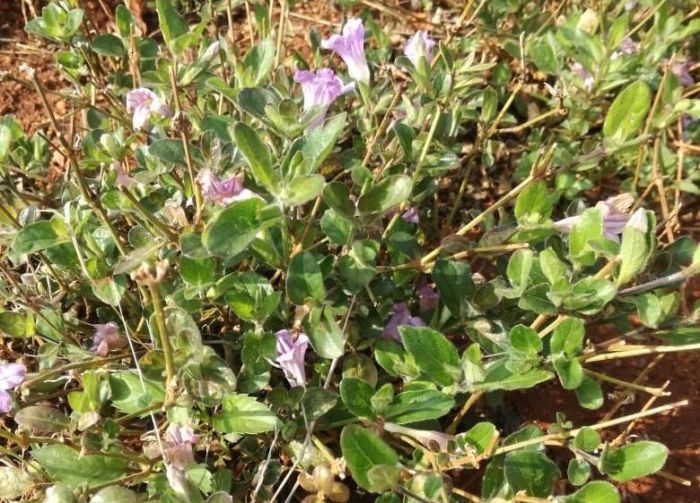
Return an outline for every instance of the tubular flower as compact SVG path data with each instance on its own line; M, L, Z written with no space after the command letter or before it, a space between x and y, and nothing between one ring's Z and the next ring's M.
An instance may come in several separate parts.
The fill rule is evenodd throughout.
M8 391L14 389L22 383L26 374L26 369L23 364L15 363L9 363L0 365L0 414L5 414L11 410L12 402L12 398Z
M365 54L364 43L364 38L365 30L361 19L357 18L349 18L343 27L341 35L336 34L327 39L323 40L321 44L323 48L331 50L343 59L347 66L349 75L355 80L368 84L370 81L370 72Z
M321 125L324 119L328 107L340 96L354 89L354 83L344 84L340 78L336 76L332 69L324 68L316 71L297 70L294 75L294 80L301 85L304 99L303 108L307 112L315 107L321 110L321 112L318 118L314 120L310 127L315 127Z
M276 360L277 364L283 371L291 387L300 386L305 386L306 382L304 363L305 354L308 347L309 341L308 337L303 333L299 333L295 340L288 330L279 330L275 335L277 339L276 350Z
M419 310L423 313L430 310L434 309L437 305L439 300L439 296L435 291L432 286L431 287L423 277L419 283L417 290L418 295L419 299Z
M126 99L126 104L127 112L132 113L132 122L134 130L139 130L148 124L149 117L152 112L158 114L162 117L167 117L171 115L171 110L154 92L146 88L137 88L128 93Z
M418 441L429 449L437 451L447 451L449 441L455 438L451 435L440 432L427 430L423 430L405 427L392 423L387 422L383 425L384 430L393 433L410 437Z
M164 450L167 461L173 466L180 469L184 468L188 465L194 463L194 456L192 447L196 444L199 438L190 426L183 426L171 424L165 434L164 443Z
M396 303L393 307L393 313L392 315L386 324L383 333L383 337L401 342L401 338L398 330L400 326L426 326L426 323L419 317L413 316L412 317L405 303Z
M618 242L619 236L630 218L629 210L633 203L633 196L627 192L619 195L610 197L603 201L598 202L595 207L599 210L603 223L603 233L605 238ZM561 232L566 234L570 233L574 225L581 220L581 216L577 215L563 219L554 223L554 226Z
M694 79L690 73L690 69L693 63L689 60L685 60L685 61L673 63L671 66L671 72L678 78L680 83L686 87L694 85Z
M129 188L133 182L133 178L129 176L128 172L124 169L121 163L114 161L110 166L117 172L116 182L119 187Z
M419 30L412 36L407 41L404 48L404 55L412 62L414 66L418 66L418 62L421 57L425 57L429 65L432 61L433 57L433 50L436 44L434 40L424 31Z
M112 322L105 324L100 324L94 325L96 331L94 335L93 344L91 351L97 355L102 356L106 356L112 349L120 349L126 347L127 341L120 334L118 325Z
M242 200L249 199L257 195L250 190L243 188L243 176L234 176L226 180L220 180L210 169L202 169L197 176L197 180L200 184L204 196L213 203L224 206L238 200Z

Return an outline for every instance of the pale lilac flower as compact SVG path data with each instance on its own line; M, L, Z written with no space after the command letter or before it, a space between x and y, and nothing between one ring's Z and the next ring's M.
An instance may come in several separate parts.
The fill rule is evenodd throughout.
M192 447L197 443L199 437L190 426L185 425L183 426L171 424L166 431L164 439L164 449L166 458L169 464L181 469L194 462L194 455Z
M236 201L248 199L256 197L256 194L249 190L243 187L243 175L230 177L228 180L220 180L210 169L202 169L197 176L197 180L200 184L202 190L202 194L213 203L224 206Z
M409 223L418 224L419 222L419 210L415 207L410 207L400 216L405 222Z
M598 202L595 207L599 210L603 224L603 233L605 238L619 242L619 236L622 232L630 217L629 211L633 203L633 196L627 192L619 195L610 197L603 201ZM575 216L566 218L554 223L554 226L561 232L566 234L570 233L574 225L580 221L582 215Z
M447 451L449 441L455 438L451 435L440 432L427 430L423 430L405 427L392 423L387 422L383 425L384 430L393 433L410 437L416 440L431 450Z
M133 184L133 178L129 176L128 172L123 168L122 164L117 161L114 161L111 166L117 173L116 182L119 187L128 188Z
M167 117L171 115L171 110L154 92L146 88L138 88L128 92L126 99L126 107L128 112L133 114L132 119L133 127L136 131L142 128L147 124L151 113L156 113L163 117Z
M387 322L383 332L383 338L392 339L398 342L402 342L399 332L399 326L413 326L415 327L426 326L426 323L419 317L411 315L405 303L396 303L393 307L393 314Z
M9 363L0 365L0 414L5 414L11 410L12 402L12 398L8 391L14 389L22 383L26 374L26 369L23 364L15 363Z
M638 51L639 47L639 43L635 41L629 37L625 37L619 45L618 50L614 51L611 55L611 60L617 59L622 55L633 55Z
M632 228L646 234L648 230L648 221L645 208L640 208L634 212L627 222L626 227Z
M431 287L423 277L418 286L417 291L419 299L419 311L422 313L432 310L438 305L439 297L432 286Z
M126 339L120 334L118 325L113 322L110 322L106 324L98 324L94 325L96 331L94 335L93 344L90 351L99 356L107 356L110 351L116 349L120 349L126 347L128 343Z
M693 63L689 60L685 60L681 62L676 62L671 65L671 72L678 78L680 83L685 87L694 85L694 79L690 73L690 69Z
M340 96L354 89L355 85L354 82L346 85L337 77L332 69L325 68L315 71L297 70L294 75L294 80L301 85L304 99L303 108L307 112L315 107L320 111L319 117L312 122L309 127L315 127L321 125L324 119L328 107Z
M583 82L584 89L589 92L592 88L594 83L594 78L592 74L587 70L580 63L576 62L570 66L572 72L580 78Z
M411 37L407 41L404 48L404 54L417 68L420 57L425 57L428 64L432 63L433 55L433 50L436 44L434 40L424 31L419 30Z
M279 330L275 335L277 339L276 348L276 360L277 364L283 371L291 387L306 385L306 379L304 365L304 358L309 342L308 337L303 333L299 333L296 339L293 339L292 334L287 330Z
M321 44L324 49L330 49L342 58L347 66L350 77L365 84L369 84L370 80L370 72L365 54L364 43L364 38L365 30L361 19L357 18L351 18L346 21L342 31L342 35L332 35L330 38L323 40Z

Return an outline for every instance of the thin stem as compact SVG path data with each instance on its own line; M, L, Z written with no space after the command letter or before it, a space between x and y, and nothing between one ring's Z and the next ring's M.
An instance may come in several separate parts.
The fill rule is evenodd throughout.
M421 171L423 163L426 157L431 144L438 125L442 110L441 111L441 107L438 106L435 111L429 132L418 160L416 166L413 176L413 180L417 181L419 177L418 176Z
M167 395L173 391L171 387L173 383L175 375L173 356L163 310L158 284L152 281L148 281L148 286L155 313L161 345L163 350L165 363L166 379L165 386L166 392L166 401L172 397Z
M120 360L129 356L128 354L120 354L114 356L92 359L87 361L75 362L42 372L30 379L25 380L19 387L23 389L31 388L35 384L43 383L50 377L61 374L70 370L83 369L95 367L100 367L107 363L109 363Z
M656 346L636 347L635 349L616 351L601 353L595 353L588 355L582 355L579 359L585 362L592 362L605 361L622 358L628 358L638 356L653 354L678 352L700 350L700 342L693 344L672 346Z
M671 395L663 390L663 388L659 388L649 387L626 381L615 378L606 374L587 369L583 369L583 372L599 380L634 390L645 392L655 397Z
M178 243L178 237L168 226L157 218L150 212L144 208L140 201L126 188L122 186L121 191L127 198L141 216L157 228L165 238L175 243Z
M452 421L446 430L446 433L454 435L456 432L457 428L462 420L474 404L483 396L484 392L482 391L476 391L471 394L465 403L462 408Z

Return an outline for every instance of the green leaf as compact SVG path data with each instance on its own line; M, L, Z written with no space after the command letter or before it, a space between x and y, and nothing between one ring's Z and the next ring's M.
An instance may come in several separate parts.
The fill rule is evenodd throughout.
M347 220L352 221L355 213L355 207L350 196L350 191L347 185L341 182L332 182L325 185L322 195L323 201L339 215Z
M53 444L48 446L32 450L32 456L44 469L53 481L62 482L74 490L85 484L89 488L110 482L119 478L126 474L127 463L124 459L99 455L82 455L66 445Z
M315 128L311 131L306 133L303 144L301 148L302 155L306 163L306 173L314 173L319 169L321 165L331 153L340 135L344 131L347 114L341 113L325 121L322 127Z
M148 154L162 161L166 164L183 165L186 163L186 158L183 144L181 140L169 139L160 139L152 143L148 148Z
M371 400L375 392L371 385L362 379L352 378L344 378L340 384L340 395L344 404L351 413L358 417L371 419L375 418L372 405Z
M358 204L359 212L363 215L382 214L401 203L406 202L410 199L413 183L411 178L405 175L394 175L385 178L371 188L359 199Z
M286 290L290 301L298 305L304 304L309 298L319 302L324 300L326 293L323 281L323 276L315 256L309 252L302 252L295 255L290 262L286 282Z
M537 331L521 324L520 324L513 327L510 332L509 335L511 346L515 350L526 354L532 356L536 355L542 351L543 345L542 341L538 335Z
M264 404L259 402L252 397L242 394L229 394L224 397L221 411L212 418L212 422L213 428L217 431L225 433L252 434L262 433L273 430L277 427L278 420L275 414Z
M595 260L595 256L588 242L603 239L603 226L601 216L599 210L595 208L589 208L580 215L578 220L573 226L569 238L569 255L571 259L579 262L583 265L592 265Z
M212 254L226 258L230 258L246 250L260 231L274 225L280 220L281 216L278 208L266 206L263 201L257 198L253 198L248 200L236 201L217 214L207 225L202 236L202 241L206 249Z
M561 475L559 468L541 451L521 450L506 454L504 466L504 472L506 480L514 492L525 491L528 495L541 498L545 498L551 494L555 484Z
M140 500L136 493L124 487L118 486L110 486L99 491L90 499L90 503L132 503Z
M281 198L284 204L289 207L300 205L315 198L321 194L326 180L320 175L304 175L297 176L289 183L285 187L284 192Z
M274 40L268 37L250 49L246 54L243 60L243 65L247 68L252 70L253 79L251 83L252 86L257 86L265 82L274 64L274 59L276 51Z
M399 330L404 346L409 353L413 355L420 369L439 384L443 386L453 385L461 376L460 358L456 348L445 336L434 330L424 327L400 326Z
M568 268L564 262L560 260L556 252L552 248L548 248L539 253L539 262L540 268L547 279L549 283L553 285L562 280L567 278L569 274Z
M576 435L574 439L574 446L579 449L587 452L591 452L597 449L601 442L600 434L594 429L587 427L582 427Z
M393 422L400 425L438 419L447 414L454 407L455 403L453 398L439 391L426 389L427 390L408 390L401 393L386 407L383 415L385 420Z
M12 243L12 248L15 252L23 254L37 252L58 244L63 241L67 241L67 236L61 232L63 224L57 220L40 220L27 225L18 231Z
M571 495L563 497L563 503L620 503L620 497L616 488L608 482L602 481L594 481L589 483Z
M366 474L371 491L379 493L388 492L397 485L399 480L401 469L399 466L383 464L379 464L371 467Z
M472 281L470 265L466 262L441 259L434 264L432 275L437 287L440 298L451 312L458 317L463 316L466 305L466 299L470 298L477 289Z
M575 357L581 350L585 332L583 320L579 318L568 317L556 327L551 339L550 346L552 353L562 353L569 357Z
M576 486L583 485L590 478L591 472L591 467L589 463L582 459L577 459L575 458L570 460L567 469L567 477L572 484Z
M489 365L486 369L486 374L483 381L476 383L471 386L472 390L492 391L497 390L513 390L530 388L553 377L553 373L545 370L535 368L523 373L514 373L509 370L503 360Z
M180 257L180 273L184 281L189 284L196 287L201 287L213 283L215 279L216 263L213 258L209 258L197 259L189 258L184 255Z
M119 57L120 58L126 55L126 50L122 41L119 37L111 34L103 34L98 36L92 41L91 48L95 53L107 56Z
M159 25L165 42L169 44L173 40L189 31L186 24L170 0L156 0L156 10L158 15Z
M618 143L624 142L639 131L650 107L651 101L651 93L647 84L643 81L636 81L624 89L614 100L606 116L603 127L603 134L606 140L611 142Z
M602 390L598 382L585 375L580 385L576 388L575 392L580 405L584 408L592 410L600 408L603 404L604 398Z
M336 404L338 400L338 395L331 391L321 387L311 387L306 390L303 401L307 421L315 421L331 410Z
M388 444L363 427L355 425L345 426L341 434L340 443L343 456L355 482L360 486L370 491L381 492L381 488L375 491L375 487L370 480L368 474L369 470L378 465L396 466L399 461L397 454Z
M233 129L233 135L236 145L246 160L256 181L271 192L275 192L277 185L277 180L273 168L273 164L270 152L268 148L263 142L255 130L243 122L238 122Z
M548 192L546 184L541 180L530 185L518 195L515 205L515 214L519 224L523 226L533 226L550 218L554 202L554 198Z
M476 449L477 454L483 454L492 445L494 437L497 436L496 426L489 422L480 422L475 425L466 432L459 435L459 439L463 440Z
M575 358L569 358L563 354L558 354L553 356L552 362L563 388L569 390L577 389L583 381L584 376L583 369L579 361Z
M21 428L36 431L51 433L57 433L67 428L70 423L70 419L63 412L48 406L39 405L26 407L17 412L14 419Z
M112 395L112 405L119 410L127 414L135 413L147 407L163 401L165 397L165 392L162 382L144 378L143 385L136 371L130 370L117 372L109 375L109 383Z
M9 337L22 338L34 336L35 331L34 316L30 313L25 315L20 313L6 311L4 312L0 312L0 332Z
M661 443L650 441L640 441L626 445L619 449L609 448L604 451L599 463L599 467L602 472L619 482L624 482L655 473L663 467L668 455L668 448Z
M345 340L343 332L335 321L333 313L331 309L327 307L318 307L312 309L304 322L304 326L305 332L308 336L315 352L320 356L327 359L333 359L343 355Z
M223 287L224 282L228 284L226 288L225 297L227 303L237 316L249 321L264 322L276 309L281 299L281 292L274 291L267 278L252 272L245 272L241 273L234 273L223 278L217 284L217 288Z

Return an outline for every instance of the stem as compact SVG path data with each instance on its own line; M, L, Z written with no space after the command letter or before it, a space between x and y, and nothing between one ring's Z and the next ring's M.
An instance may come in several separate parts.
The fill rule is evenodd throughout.
M195 201L195 227L199 227L201 223L202 205L203 207L201 189L196 179L195 172L190 149L190 142L188 125L182 123L179 128L189 177ZM181 121L183 118L181 105L179 97L179 90L177 85L176 70L176 62L173 57L170 69L170 80L173 91L174 102L176 110L176 115Z
M158 284L154 282L149 282L148 285L153 305L157 323L160 340L164 355L166 375L166 379L165 384L166 394L173 390L171 389L175 374L173 356L166 325ZM166 397L166 401L170 398L171 397Z
M424 161L427 155L430 146L437 128L442 111L440 107L438 106L435 111L429 132L418 160L416 166L413 176L413 180L416 181L418 180L418 176L421 170Z
M464 417L471 408L481 397L485 393L482 391L476 391L470 395L465 403L462 408L452 421L446 430L446 433L454 435L456 432L457 428Z
M579 357L581 361L588 362L594 362L611 360L621 358L626 358L644 355L687 351L700 350L700 343L691 344L674 346L654 346L638 347L635 349L620 351L615 351L603 353L586 355Z
M615 378L603 373L601 373L588 369L583 369L584 373L585 373L602 381L608 382L616 385L631 389L645 392L655 397L671 395L663 390L663 388L659 388L649 387L626 381Z
M129 356L128 354L120 354L115 356L93 359L86 361L76 362L64 365L60 367L42 372L30 379L24 381L20 386L21 389L31 388L33 385L45 382L50 376L58 375L70 370L82 369L102 366L104 364L120 360Z

